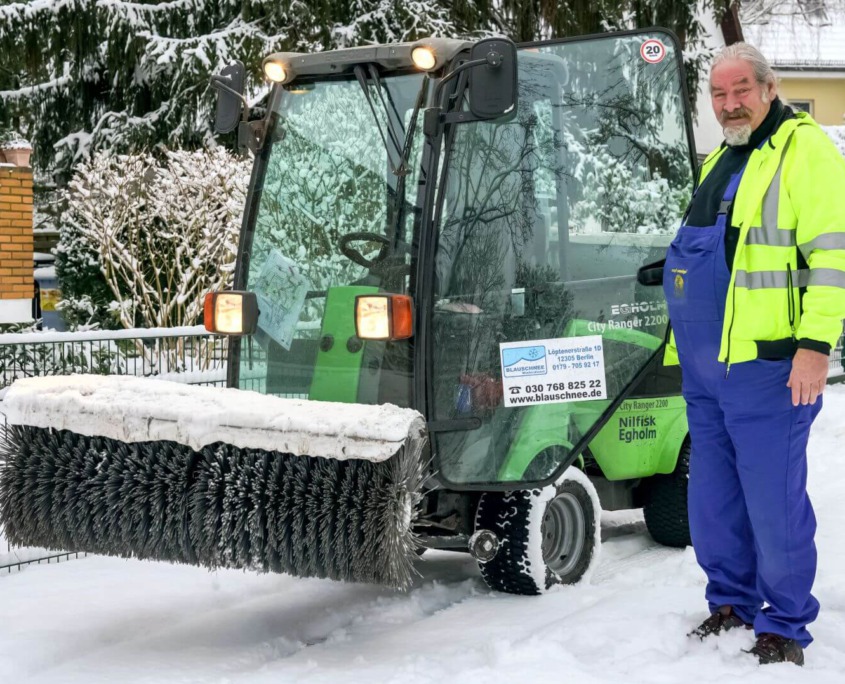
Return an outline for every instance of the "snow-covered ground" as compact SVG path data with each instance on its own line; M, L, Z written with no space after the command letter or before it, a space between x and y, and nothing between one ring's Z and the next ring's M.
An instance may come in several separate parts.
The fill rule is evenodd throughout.
M830 387L810 443L811 489L819 522L817 541L821 560L815 589L823 610L811 629L816 638L803 669L791 665L761 666L741 651L752 644L752 635L733 633L701 643L684 635L707 614L703 599L704 580L691 551L657 548L636 522L628 527L631 533L609 538L603 545L601 561L590 579L531 599L489 592L469 556L431 551L418 563L422 575L405 595L375 587L227 571L212 573L190 567L95 557L32 567L0 577L0 680L3 684L188 683L218 684L355 683L494 682L668 684L741 680L745 684L784 682L841 683L845 677L845 483L841 453L845 437L845 387ZM604 527L619 534L621 523L636 521L635 514L607 514Z

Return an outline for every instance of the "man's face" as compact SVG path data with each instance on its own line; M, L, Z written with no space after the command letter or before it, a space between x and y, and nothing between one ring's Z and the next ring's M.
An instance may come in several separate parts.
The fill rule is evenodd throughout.
M714 112L723 129L726 141L730 145L738 145L747 144L751 134L765 119L776 91L774 83L769 83L763 86L757 83L751 64L745 60L735 59L719 63L711 72L710 78L711 100Z

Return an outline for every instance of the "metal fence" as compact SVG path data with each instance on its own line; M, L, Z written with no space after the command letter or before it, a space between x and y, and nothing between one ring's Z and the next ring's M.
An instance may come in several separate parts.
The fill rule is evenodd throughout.
M28 377L82 373L152 377L193 384L225 386L226 370L227 338L210 335L202 326L169 329L145 329L72 333L32 333L0 335L0 415L4 390L17 379ZM87 554L52 552L46 549L12 548L3 538L0 529L0 574L19 570L28 565L57 563Z
M52 553L43 549L14 548L9 544L0 540L0 574L9 573L13 571L20 571L24 566L57 563L66 560L88 556L83 552L72 552Z
M194 384L225 386L226 377L226 352L227 338L211 335L201 326L168 329L144 329L71 333L33 333L0 335L0 391L19 378L79 373L152 377Z
M829 364L828 379L828 383L838 383L845 382L845 356L843 356L843 346L845 343L845 334L840 339L836 347L831 351Z

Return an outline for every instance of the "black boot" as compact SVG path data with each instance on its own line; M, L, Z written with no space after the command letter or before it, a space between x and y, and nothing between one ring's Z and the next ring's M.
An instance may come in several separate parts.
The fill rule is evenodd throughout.
M766 664L786 662L791 662L802 667L804 663L803 648L793 639L770 633L763 633L758 636L755 646L748 652L756 656L761 664Z
M718 610L701 623L697 628L688 634L688 636L696 636L701 639L714 634L719 634L730 630L737 627L744 627L748 630L753 626L745 622L738 616L734 612L732 606L721 606Z

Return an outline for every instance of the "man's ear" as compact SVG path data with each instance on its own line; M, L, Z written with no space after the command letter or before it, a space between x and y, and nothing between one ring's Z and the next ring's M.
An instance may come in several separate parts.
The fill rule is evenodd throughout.
M766 91L769 98L769 101L773 101L777 95L777 83L773 80L769 80L766 85Z

